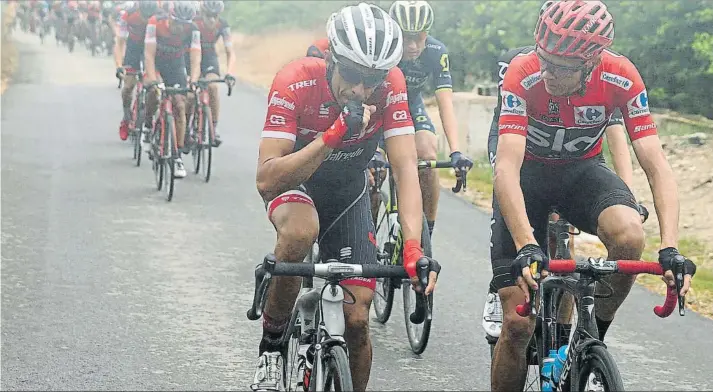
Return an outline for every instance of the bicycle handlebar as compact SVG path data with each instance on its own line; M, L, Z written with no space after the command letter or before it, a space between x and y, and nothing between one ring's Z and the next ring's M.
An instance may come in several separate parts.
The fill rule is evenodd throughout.
M643 273L655 275L663 275L663 270L660 264L651 262L636 260L608 260L590 258L583 262L578 262L574 260L550 260L549 263L548 271L554 273L576 273L591 277L599 277L616 273L631 275ZM685 306L685 299L678 295L680 291L680 287L675 287L667 286L667 294L664 304L659 306L654 306L654 313L661 318L668 317L674 311L677 301L679 304L679 314L683 315L682 307ZM533 296L531 292L530 303L521 304L516 306L516 311L521 317L526 317L532 312Z
M417 164L418 170L427 169L432 169L453 168L451 161L423 160L418 160ZM457 193L463 190L464 192L467 188L467 172L457 176L455 186L451 189L453 193ZM385 162L381 166L384 168L389 168L391 167L389 162Z
M228 91L227 96L231 96L232 92L233 84L228 82L225 78L221 78L223 79L200 79L196 82L194 83L201 89L206 89L209 84L216 83L224 83L228 86Z
M407 279L408 275L403 266L397 265L367 264L349 264L338 262L332 262L320 264L306 263L278 263L273 254L268 254L260 265L259 263L255 270L255 289L252 306L247 312L247 318L254 321L260 318L262 314L266 298L267 289L272 276L317 277L332 281L337 281L356 277L373 278L398 278ZM421 259L417 265L417 271L421 271L425 262L428 269L427 259ZM426 283L429 271L426 271Z

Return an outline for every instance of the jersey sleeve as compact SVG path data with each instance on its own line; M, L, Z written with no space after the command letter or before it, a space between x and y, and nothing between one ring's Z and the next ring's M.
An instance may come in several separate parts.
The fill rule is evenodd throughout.
M498 135L512 133L527 136L527 130L528 120L527 113L527 103L525 97L525 89L522 83L524 79L528 76L523 67L524 62L517 59L510 63L505 73L500 93L499 102Z
M624 125L623 116L621 110L617 107L614 111L610 119L609 118L608 126L617 125Z
M386 82L387 87L380 106L384 108L383 123L384 139L400 135L415 134L415 131L408 105L408 98L405 78L401 70L397 66L389 72Z
M145 33L145 41L144 39L145 44L157 44L157 37L156 39L157 32L157 18L154 16L148 20Z
M190 43L189 47L191 51L196 51L200 52L201 50L201 38L200 29L194 24L191 25L190 38Z
M432 74L432 78L434 85L435 91L446 89L452 89L453 85L450 69L450 62L448 50L446 46L442 44L432 46L436 57Z
M648 97L645 85L638 71L632 62L622 56L619 71L622 77L632 81L631 88L625 89L619 87L615 88L615 94L614 101L616 105L622 112L625 125L631 141L657 134L657 127L650 112L648 101Z
M225 48L229 48L232 47L232 36L231 29L229 24L225 19L221 18L220 21L220 26L221 26L220 30L218 34L222 38L223 42Z
M119 17L118 26L118 35L119 37L124 39L128 38L129 35L127 19L127 15L126 13L122 13L120 19Z
M284 139L296 141L297 129L297 117L296 107L297 97L295 93L289 89L289 86L299 79L290 68L284 68L278 72L273 81L268 97L268 104L266 116L261 138Z

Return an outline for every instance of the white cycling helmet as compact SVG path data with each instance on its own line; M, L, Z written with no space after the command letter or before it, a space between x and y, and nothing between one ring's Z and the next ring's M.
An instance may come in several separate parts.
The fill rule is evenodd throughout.
M427 1L395 1L390 7L389 12L390 16L396 21L404 32L421 32L430 30L434 20L434 14L432 9Z
M360 3L358 5L345 7L330 17L327 23L327 29L330 51L338 59L345 58L355 63L371 69L389 70L398 65L403 53L403 39L401 30L396 22L389 16L387 12L375 5Z

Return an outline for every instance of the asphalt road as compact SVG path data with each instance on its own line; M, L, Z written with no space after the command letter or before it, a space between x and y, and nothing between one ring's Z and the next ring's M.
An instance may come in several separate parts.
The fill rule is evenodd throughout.
M92 58L83 47L72 55L51 43L40 46L38 38L16 32L22 61L15 82L2 97L2 390L246 390L251 382L261 326L245 318L253 290L252 269L272 247L275 236L254 186L257 147L265 109L265 93L247 86L239 86L231 98L223 97L222 133L226 141L216 153L214 176L207 185L191 175L178 183L174 201L168 204L154 187L150 166L133 167L130 144L119 141L116 131L121 114L113 64L108 58ZM370 390L489 390L489 355L480 324L485 291L491 275L487 257L489 216L463 201L444 192L434 238L434 253L444 266L437 293L435 318L429 349L418 359L408 347L399 297L391 320L385 327L372 322L374 358ZM619 313L607 339L629 390L713 390L713 322L692 313L660 320L650 310L663 299L637 286Z

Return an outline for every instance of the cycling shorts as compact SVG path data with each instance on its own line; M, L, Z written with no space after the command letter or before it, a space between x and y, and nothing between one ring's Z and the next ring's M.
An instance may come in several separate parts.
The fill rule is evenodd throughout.
M631 191L621 179L603 163L600 154L590 159L559 165L554 165L533 161L524 161L521 170L520 183L524 197L526 210L530 224L533 228L536 241L547 253L547 231L550 212L554 208L570 223L582 231L596 235L599 215L607 208L614 205L625 205L638 211L638 205ZM515 246L493 192L493 214L491 220L490 254L493 273L491 284L491 293L506 287L516 285L509 269L517 254Z
M324 184L312 184L308 182L292 190L283 193L265 204L269 217L279 205L287 203L299 203L310 204L316 208L319 219L320 231L318 241L321 262L332 259L351 264L371 264L376 263L377 251L374 226L370 206L370 199L367 190L366 171L362 181L357 181L340 189ZM355 278L342 281L342 284L360 286L375 290L376 280L372 278Z
M201 77L204 77L208 74L213 74L220 75L220 69L219 60L217 55L208 55L201 58ZM190 55L188 52L185 56L187 66L186 67L189 73L191 68L190 61Z
M137 71L141 69L141 64L143 60L144 52L144 44L128 39L126 42L126 47L123 62L123 66L129 71Z
M183 88L187 87L187 76L185 64L182 58L175 60L166 60L156 59L155 63L157 72L158 72L164 84L168 87L176 87Z

